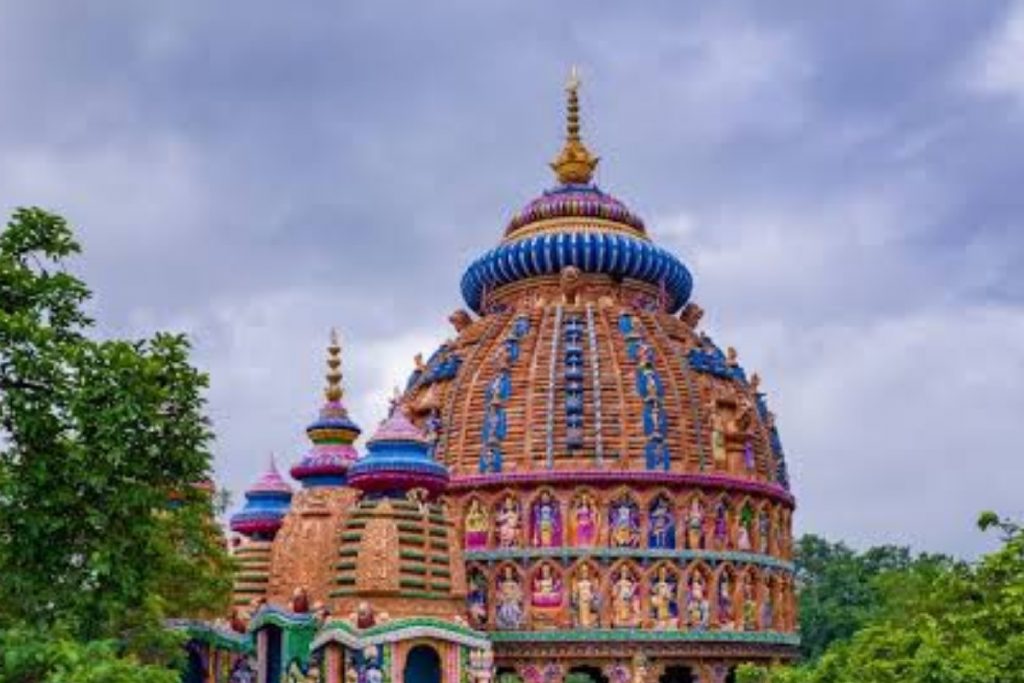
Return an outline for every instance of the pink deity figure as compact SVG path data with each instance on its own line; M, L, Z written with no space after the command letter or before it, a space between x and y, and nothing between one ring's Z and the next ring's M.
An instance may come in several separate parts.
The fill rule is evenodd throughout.
M514 548L519 546L520 510L518 501L509 494L504 500L496 516L496 528L497 544L499 548Z
M474 498L470 502L465 519L465 546L467 550L486 549L489 532L489 522L487 513L478 499Z
M534 504L532 518L532 541L534 546L543 548L550 547L557 547L562 545L561 523L561 516L557 502L548 491L544 491L541 495L539 500Z
M548 609L562 607L562 587L561 582L555 574L550 564L546 563L541 565L538 574L533 578L531 604L536 607Z
M737 549L741 551L750 551L752 548L751 534L751 529L753 522L753 512L748 502L741 510L739 524L737 528L736 545Z
M699 498L694 497L691 502L687 515L687 545L689 549L694 550L703 549L705 545L704 531L705 517L704 507Z
M572 512L572 528L574 545L578 547L593 547L597 541L597 533L598 511L593 496L590 492L584 492L576 504Z

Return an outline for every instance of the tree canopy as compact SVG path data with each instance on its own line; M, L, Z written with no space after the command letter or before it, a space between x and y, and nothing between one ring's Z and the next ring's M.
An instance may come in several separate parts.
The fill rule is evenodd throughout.
M84 310L91 294L85 284L68 271L68 260L81 250L63 218L38 209L19 209L0 233L0 627L11 633L60 634L54 646L75 642L92 643L90 652L131 652L141 657L166 650L167 641L160 626L165 615L189 615L223 609L229 592L229 561L220 532L214 524L210 498L194 485L210 478L212 434L203 412L207 377L189 364L190 345L184 336L163 333L141 340L99 339L91 335L95 326Z
M877 574L870 582L871 598L858 604L870 603L867 610L853 610L862 620L848 637L837 638L828 643L821 654L801 667L768 670L744 666L738 679L748 683L1024 683L1024 532L1019 525L986 512L978 523L984 529L997 529L1002 533L1003 547L972 565L939 556L922 556L907 564L901 562ZM827 640L802 620L802 631L818 643Z

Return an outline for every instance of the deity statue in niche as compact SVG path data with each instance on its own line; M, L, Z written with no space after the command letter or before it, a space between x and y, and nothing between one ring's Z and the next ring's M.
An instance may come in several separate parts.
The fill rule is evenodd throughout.
M534 607L547 609L560 607L562 603L562 586L561 582L554 572L551 563L543 563L533 580L531 602Z
M472 569L468 575L467 610L471 625L475 628L485 628L488 620L488 583L485 573L479 569Z
M785 555L787 547L787 539L785 529L785 520L783 513L779 512L774 517L773 529L775 536L775 545L776 553L780 555Z
M470 501L465 520L465 546L467 550L474 550L486 548L489 529L489 522L487 513L478 499L475 498Z
M670 549L675 547L675 522L671 504L665 496L659 496L652 504L649 514L649 547L659 549Z
M742 587L742 596L743 600L742 609L742 626L744 631L752 631L757 630L757 615L756 583L752 574L748 572L744 577Z
M425 434L430 445L430 452L432 456L436 451L437 445L440 439L443 426L443 422L440 416L440 411L436 408L431 408L424 424ZM436 385L431 385L431 390L435 389Z
M765 574L762 583L763 600L761 604L760 616L761 628L765 630L774 630L774 582L771 574Z
M597 543L599 511L592 493L585 491L578 498L573 508L571 515L573 543L576 547L592 547Z
M714 548L717 550L725 550L729 549L730 542L728 504L727 499L724 498L719 501L715 507L715 512L713 538Z
M609 532L609 539L611 547L630 548L640 547L640 531L639 510L637 504L628 496L623 496L613 503L609 512L610 517Z
M710 622L710 604L707 593L707 582L703 574L698 571L691 574L687 595L687 620L690 627L699 630L706 629Z
M592 577L589 565L583 564L579 569L572 585L572 612L574 626L578 628L596 628L600 626L599 617L600 600L597 580Z
M639 583L629 567L623 566L620 570L611 590L612 598L613 626L619 628L632 628L638 626L641 618L640 591Z
M753 511L748 501L742 507L737 528L736 539L736 548L741 551L749 552L752 548L751 535L752 537Z
M495 621L498 628L505 630L514 630L522 627L524 615L523 600L523 590L515 571L512 567L506 565L500 575L497 586Z
M728 572L724 571L719 575L717 597L717 622L719 627L723 630L733 630L735 623L735 617L733 609L732 586L731 578Z
M724 412L719 406L717 397L714 393L708 403L709 421L711 428L711 447L713 459L715 466L723 469L727 467L728 459L726 444L726 433L727 417Z
M663 437L667 433L666 424L666 417L660 401L658 395L650 395L645 400L644 420L645 432L647 436Z
M759 552L763 554L768 554L771 539L772 527L769 512L765 507L758 511L758 538L757 543Z
M705 513L704 506L700 499L695 496L691 501L687 515L687 545L688 549L695 550L704 549L705 545Z
M539 500L534 504L532 514L532 542L535 547L557 547L562 545L562 538L561 517L558 503L549 491L543 491L540 496Z
M677 586L674 576L670 574L667 566L663 565L658 568L658 572L652 583L650 596L651 604L651 612L655 628L662 629L675 628L678 624L678 613Z
M496 516L496 526L497 544L499 548L514 548L519 546L520 512L519 502L511 495L507 495L503 501Z

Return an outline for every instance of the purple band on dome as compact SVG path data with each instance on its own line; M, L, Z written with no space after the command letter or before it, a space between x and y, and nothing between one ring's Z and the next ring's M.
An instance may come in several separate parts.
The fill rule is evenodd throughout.
M566 482L611 485L626 482L670 485L684 485L732 490L760 494L795 508L795 499L793 495L778 485L735 478L723 475L641 471L627 472L611 472L582 470L566 471L541 471L461 476L452 477L449 486L449 491L462 491L477 488L491 488L510 485L561 483Z
M522 227L531 223L559 217L586 217L599 218L625 224L640 231L644 230L643 221L629 210L621 201L603 192L593 185L565 185L544 192L541 196L533 200L511 219L506 229L506 234L510 234Z

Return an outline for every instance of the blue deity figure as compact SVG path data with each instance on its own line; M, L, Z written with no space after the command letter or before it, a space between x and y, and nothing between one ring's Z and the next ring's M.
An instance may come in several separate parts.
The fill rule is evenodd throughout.
M649 533L649 548L668 549L674 548L676 543L675 534L675 522L673 517L672 508L664 496L659 496L652 505L649 515L650 528Z
M504 630L514 630L522 627L524 618L524 594L522 586L512 567L506 565L498 578L497 587L495 619L497 627Z
M619 547L634 548L639 546L640 536L639 513L636 503L629 498L624 496L612 505L610 512L610 543L612 547Z
M494 473L501 472L503 459L501 451L497 442L492 439L490 444L486 445L481 455L479 465L479 471L485 474L490 472Z
M670 452L666 443L659 437L652 437L645 447L645 462L648 470L657 470L668 471L670 468Z
M474 569L469 576L469 590L467 596L467 609L470 621L474 628L485 628L487 624L488 609L487 600L488 589L486 576L479 569Z

